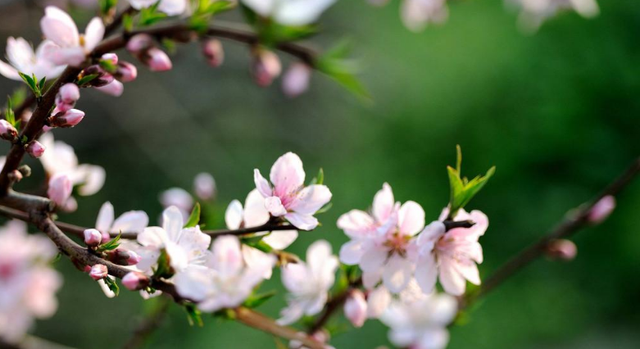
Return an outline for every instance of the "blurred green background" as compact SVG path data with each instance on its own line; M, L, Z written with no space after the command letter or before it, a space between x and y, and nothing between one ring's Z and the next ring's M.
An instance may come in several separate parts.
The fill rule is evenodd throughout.
M399 201L416 200L426 209L428 219L435 219L449 198L445 165L455 162L455 144L463 146L463 173L472 177L496 165L496 175L469 207L487 212L491 225L481 242L486 252L480 275L486 277L507 258L543 234L571 208L592 197L640 154L640 9L636 0L600 1L602 15L590 21L570 13L547 22L536 35L525 35L516 30L516 13L507 11L500 0L452 2L449 22L419 34L410 33L399 22L397 1L382 9L357 1L340 1L321 20L323 32L313 43L325 48L348 36L363 66L361 78L373 95L373 103L362 103L326 77L314 75L311 91L297 99L284 98L277 84L267 90L254 86L248 72L248 48L225 41L226 61L221 69L207 67L196 44L181 46L173 58L174 70L154 75L141 66L138 80L126 85L123 97L113 98L94 91L85 91L77 107L88 112L84 122L74 129L56 131L56 137L74 145L81 162L103 165L108 173L105 189L93 197L79 199L79 211L62 219L91 227L103 201L112 201L118 214L131 209L145 209L154 224L161 211L157 194L171 186L190 188L194 175L205 170L215 176L219 187L218 217L231 199L242 199L253 188L252 169L267 171L279 155L291 150L301 155L310 178L321 166L334 196L332 209L320 217L324 227L300 237L291 250L302 254L313 239L329 239L336 250L348 239L334 224L339 215L353 208L367 208L384 181L390 182ZM618 198L618 208L605 224L582 231L575 240L580 252L572 264L539 260L493 293L471 312L465 325L452 328L449 348L640 348L640 231L637 224L640 201L640 183L635 183ZM60 309L52 319L38 322L35 335L77 348L117 348L128 338L141 313L153 306L134 293L124 291L118 299L106 299L97 285L63 259L56 265L65 275L65 285L59 293ZM275 348L274 341L267 334L230 322L205 317L205 328L189 327L183 310L173 307L169 317L147 348ZM40 38L37 24L43 10L20 0L0 7L0 39L23 35L36 42ZM387 344L385 327L371 320L363 328L333 337L335 348L372 348ZM259 308L274 317L285 302L280 296ZM19 84L3 79L0 83L0 95L8 94ZM281 289L278 273L263 289ZM37 186L36 179L19 184L22 189ZM76 12L84 24L91 14Z

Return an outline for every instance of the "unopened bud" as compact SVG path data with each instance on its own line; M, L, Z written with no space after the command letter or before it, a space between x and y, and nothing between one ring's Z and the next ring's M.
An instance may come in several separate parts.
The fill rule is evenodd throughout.
M132 64L128 62L122 62L118 63L117 69L115 75L118 80L124 83L134 81L137 77L137 68Z
M216 190L216 185L215 180L211 174L207 173L200 173L195 177L194 182L194 191L197 197L204 201L214 199Z
M608 195L601 198L591 209L588 215L588 221L592 224L599 224L606 220L616 207L616 201L614 197L610 195Z
M577 247L572 241L564 239L558 239L550 242L545 251L546 255L550 258L558 260L569 261L575 259L577 252Z
M73 83L67 83L61 87L56 97L55 104L56 102L56 109L59 111L64 112L69 110L75 106L75 104L80 97L80 93L79 89L77 85Z
M118 63L118 58L117 54L113 53L107 53L102 55L101 60L106 61L113 65L119 64Z
M49 180L47 193L48 197L55 203L60 206L64 205L71 195L73 187L73 185L70 179L67 175L59 174L55 175Z
M80 123L83 119L85 115L83 111L76 109L71 109L64 112L60 112L50 118L50 122L51 126L66 128L73 127Z
M156 47L152 47L147 51L145 64L149 67L151 71L158 72L172 70L172 63L168 55L163 51Z
M122 282L124 286L128 289L132 291L139 290L143 289L149 286L150 282L149 278L143 274L139 272L130 272L123 277Z
M34 158L40 158L44 152L45 151L45 147L39 142L34 140L27 145L26 150L28 154Z
M97 76L86 84L93 87L101 87L109 84L114 81L114 77L103 69L103 68L98 65L92 65L84 69L82 73L83 76L95 75Z
M32 172L31 173L31 168L27 165L21 165L18 169L19 172L25 177L30 177Z
M140 262L141 258L138 254L133 251L121 248L118 248L114 250L107 253L107 258L112 262L119 265L135 265Z
M293 63L284 75L282 83L283 92L289 97L296 97L302 94L308 89L312 71L311 67L305 64L301 63Z
M92 266L89 272L90 277L97 281L107 277L108 273L108 270L106 266L102 264L97 264L93 266Z
M367 318L367 303L364 296L363 292L359 290L353 290L346 301L344 307L344 313L348 320L352 323L354 327L362 327L364 323Z
M112 82L104 86L98 87L96 87L97 90L106 94L116 97L118 97L122 95L124 91L124 86L121 82L117 80L113 80Z
M7 140L12 141L12 142L16 140L18 135L16 128L7 121L1 118L0 123L0 138Z
M219 40L215 39L208 39L202 42L202 52L206 59L208 64L213 67L218 67L223 64L224 58L224 50L222 44Z
M266 87L270 85L274 79L280 75L281 71L281 64L278 56L273 52L265 50L258 50L254 56L254 60L252 68L252 72L255 82L262 87Z
M86 245L91 247L95 247L101 244L102 240L102 235L98 230L94 229L87 229L85 230L84 231L84 241Z
M152 37L147 34L137 34L129 39L128 44L127 42L126 48L130 53L136 54L145 51L153 46L153 41Z

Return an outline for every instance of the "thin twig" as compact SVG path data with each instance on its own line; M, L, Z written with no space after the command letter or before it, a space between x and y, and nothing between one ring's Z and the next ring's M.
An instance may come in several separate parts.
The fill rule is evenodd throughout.
M588 218L593 207L599 200L606 196L614 196L621 192L640 172L640 157L629 166L625 172L608 186L597 196L591 201L582 205L576 209L569 212L561 222L546 235L536 242L523 250L498 269L493 275L486 279L477 291L466 296L462 301L460 307L463 308L467 307L478 299L484 296L493 290L519 271L544 254L551 242L558 239L569 237L589 224Z

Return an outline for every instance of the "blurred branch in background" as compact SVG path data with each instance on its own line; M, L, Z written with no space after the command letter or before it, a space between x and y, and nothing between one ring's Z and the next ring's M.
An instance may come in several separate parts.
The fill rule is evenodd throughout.
M142 348L149 338L162 324L171 303L169 299L165 297L161 297L158 301L153 310L143 318L137 326L132 336L124 345L121 349L135 349Z
M486 279L477 291L471 293L461 300L460 308L463 309L468 307L480 298L484 296L503 283L518 272L541 256L545 255L551 243L560 239L566 238L571 236L591 223L592 212L595 206L603 199L609 197L614 197L618 194L630 184L640 172L640 158L638 158L626 169L627 170L608 186L596 197L591 201L584 204L575 209L568 212L565 218L548 234L535 243L526 248L497 270L493 275Z

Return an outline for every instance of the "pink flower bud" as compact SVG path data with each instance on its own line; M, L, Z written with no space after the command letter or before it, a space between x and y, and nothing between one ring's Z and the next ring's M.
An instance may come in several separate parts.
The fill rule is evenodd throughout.
M93 266L92 266L89 273L90 277L97 281L107 277L108 273L108 270L106 266L102 264L97 264Z
M147 52L147 59L145 63L150 69L152 71L156 72L167 71L172 69L172 63L168 55L163 51L155 47L151 47Z
M63 206L68 199L71 195L73 187L72 183L70 179L67 175L63 174L59 174L54 176L49 180L47 194L50 199L59 206Z
M140 262L141 258L138 254L133 251L128 250L123 248L118 248L114 250L107 253L107 258L114 263L120 265L135 265Z
M39 142L34 140L27 145L26 150L28 154L34 158L38 158L41 157L45 150L45 147Z
M547 256L553 259L566 261L570 261L576 258L577 252L577 247L572 241L564 239L559 239L551 242L547 247L545 252Z
M197 197L204 201L212 199L215 195L216 189L216 185L215 180L211 174L207 173L200 173L195 177L194 182L194 191Z
M130 38L125 48L130 52L136 54L145 51L153 46L153 41L152 37L146 34L139 34Z
M72 83L67 83L61 87L57 95L55 101L57 110L63 112L71 109L75 104L80 97L80 93L79 89L77 85Z
M117 70L115 75L118 80L122 82L129 82L134 81L137 77L137 68L132 64L128 62L123 61L118 64Z
M607 195L600 199L591 209L588 215L588 221L592 224L599 224L606 220L616 207L616 201L614 197L610 195Z
M117 54L113 53L105 53L101 58L101 60L108 61L112 64L114 65L118 64L118 58Z
M367 318L367 303L365 299L364 294L359 290L353 290L346 301L344 307L344 311L345 315L350 322L356 327L362 327L364 323Z
M86 245L91 247L95 247L101 244L102 240L102 235L98 230L94 229L87 229L85 230L84 231L84 241Z
M51 126L66 128L73 127L80 123L83 119L85 115L83 111L76 109L70 109L70 110L63 112L58 113L50 119Z
M102 240L104 244L105 243L111 240L111 236L109 232L107 231L103 231L105 232L101 232L102 236Z
M282 85L283 91L287 96L292 97L296 97L305 92L308 88L312 72L312 68L305 64L301 63L293 63L283 77Z
M86 84L93 87L101 87L109 84L114 81L114 77L103 69L103 68L98 65L91 65L83 70L82 75L85 76L94 75L98 75Z
M96 87L97 90L106 94L116 97L118 97L122 95L124 90L124 86L121 82L117 80L113 80L112 82L104 86L98 87Z
M145 288L149 285L150 281L148 277L143 274L139 272L130 272L123 277L122 282L124 286L128 289L132 291L140 290Z
M257 84L262 87L266 87L270 85L274 79L280 75L281 71L281 64L277 55L271 51L261 50L255 54L252 70L253 77Z
M223 64L224 58L224 50L222 44L219 40L215 39L208 39L203 42L202 47L202 51L209 65L213 67L218 67Z
M16 128L7 121L1 118L0 123L0 138L7 140L12 141L16 140L18 135Z

